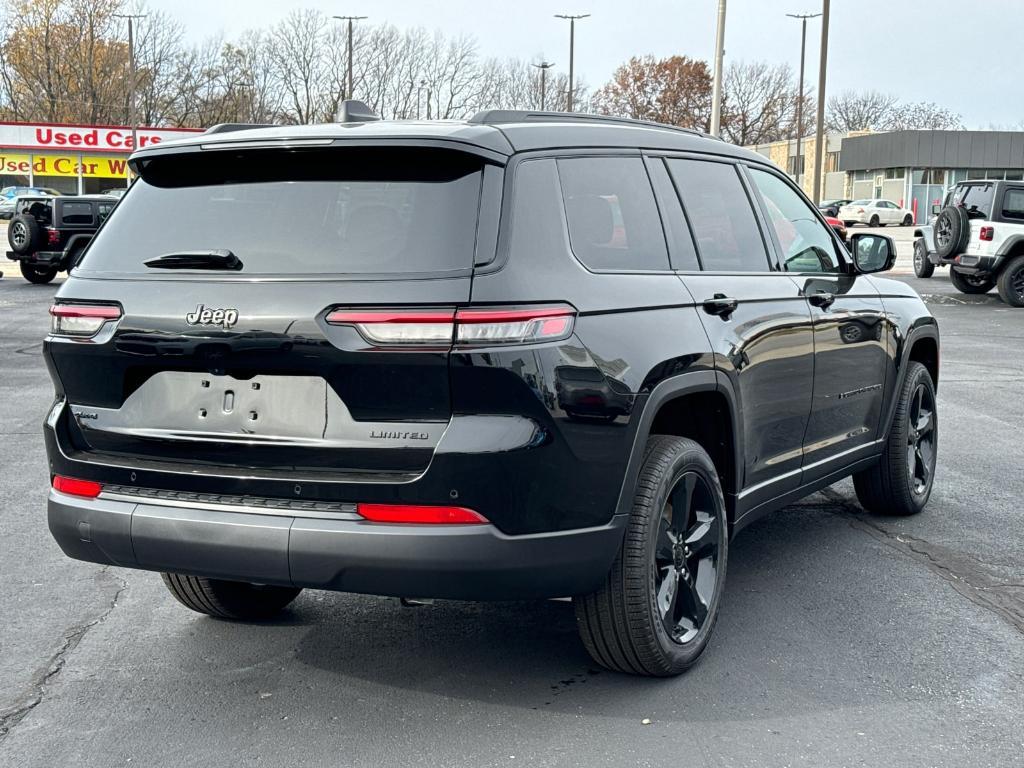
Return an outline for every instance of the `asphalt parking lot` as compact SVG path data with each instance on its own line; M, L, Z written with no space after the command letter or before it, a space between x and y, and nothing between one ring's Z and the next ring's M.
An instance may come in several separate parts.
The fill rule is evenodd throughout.
M64 558L45 528L47 472L40 427L52 393L39 347L54 286L31 286L6 264L0 286L0 534L0 766L490 765L951 766L1020 766L1024 757L1024 466L1022 384L1024 373L1024 310L1010 310L995 297L959 295L941 270L930 280L902 277L923 294L940 322L943 344L939 399L941 432L937 484L929 507L918 517L902 520L875 519L859 510L848 481L773 515L742 532L733 545L723 611L708 653L692 672L672 680L638 679L597 670L577 640L571 606L562 602L491 604L440 602L431 607L402 608L397 600L306 591L282 621L258 626L220 622L191 613L173 601L155 574L105 568ZM910 252L900 249L903 272Z

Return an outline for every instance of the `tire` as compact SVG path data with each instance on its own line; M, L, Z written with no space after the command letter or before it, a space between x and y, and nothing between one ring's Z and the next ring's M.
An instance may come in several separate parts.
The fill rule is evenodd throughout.
M950 269L950 276L952 284L961 292L967 294L984 294L990 291L996 283L995 279L989 276L978 276L970 275L959 272L955 269Z
M934 384L926 367L918 362L910 362L896 408L896 412L886 445L879 462L870 468L854 474L853 479L858 500L865 509L876 514L892 516L906 516L919 513L928 502L934 481L938 441L937 411Z
M13 252L20 255L27 255L42 249L45 237L43 229L33 216L22 214L14 216L8 228L8 240Z
M1013 307L1024 307L1024 255L1018 255L1010 260L1001 273L997 283L999 295L1006 304Z
M911 214L907 214L904 218L902 222L902 226L906 227L914 225L913 217Z
M32 265L22 261L19 264L21 273L25 279L34 284L46 284L52 281L56 277L58 270L55 268L50 268Z
M600 589L590 595L574 597L577 624L583 644L595 662L610 670L646 676L675 676L694 666L707 645L717 619L724 586L728 551L728 525L723 494L714 464L703 448L692 440L656 434L649 439L621 549ZM687 512L673 520L672 509L685 505Z
M913 266L915 275L920 278L930 278L934 272L935 266L929 259L926 246L923 238L919 238L914 241L913 262Z
M869 221L869 226L873 227L877 227L881 226L880 220L878 215L872 215Z
M221 619L248 621L268 620L281 612L302 590L298 588L253 584L178 574L164 573L162 577L166 587L179 602L191 610Z
M936 218L933 228L935 248L940 257L947 258L963 253L967 246L970 235L970 225L967 212L964 208L957 206L948 206L941 210Z
M852 221L848 221L844 220L843 222L844 226L848 229L852 227L856 222Z

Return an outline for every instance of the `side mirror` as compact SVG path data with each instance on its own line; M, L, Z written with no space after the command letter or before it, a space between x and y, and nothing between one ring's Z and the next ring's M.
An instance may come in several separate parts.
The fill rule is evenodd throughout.
M859 273L867 274L890 270L894 265L896 258L896 250L894 242L890 237L878 234L858 233L851 236L850 241L850 249L856 269Z

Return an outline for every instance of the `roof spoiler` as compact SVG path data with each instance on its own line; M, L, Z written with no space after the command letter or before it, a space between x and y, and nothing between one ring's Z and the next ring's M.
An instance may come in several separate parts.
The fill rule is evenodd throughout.
M354 100L344 100L340 106L337 115L337 122L342 123L356 123L377 121L382 119L379 115L375 114L369 106L362 101Z

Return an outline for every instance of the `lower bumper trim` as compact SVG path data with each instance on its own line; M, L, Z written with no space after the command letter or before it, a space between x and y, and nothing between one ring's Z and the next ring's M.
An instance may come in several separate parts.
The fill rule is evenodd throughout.
M52 491L47 505L50 531L66 554L77 559L140 569L191 574L213 578L383 595L478 600L547 598L589 593L598 587L620 548L626 517L617 515L606 526L509 537L490 525L414 525L373 523L369 521L198 508L72 497Z

